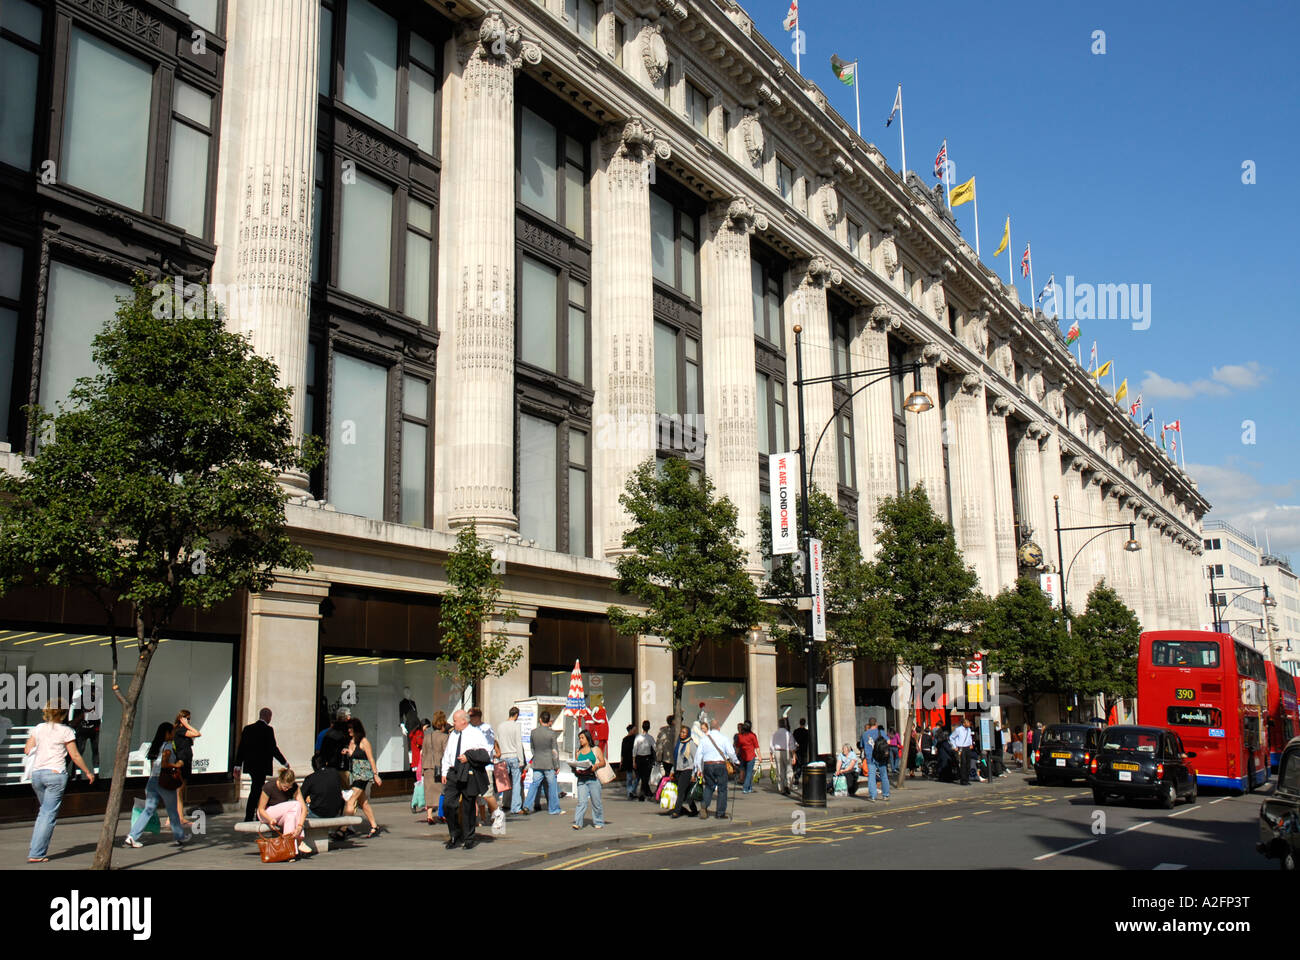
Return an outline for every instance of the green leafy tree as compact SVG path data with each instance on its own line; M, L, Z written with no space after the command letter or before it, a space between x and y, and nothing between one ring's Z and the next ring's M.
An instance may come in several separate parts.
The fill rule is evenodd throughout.
M746 569L746 553L741 545L736 509L727 497L715 498L713 484L707 476L694 475L684 459L667 459L660 474L653 460L644 462L632 475L620 500L633 523L623 536L623 546L631 551L616 560L615 590L636 599L645 612L635 614L615 605L607 609L612 626L623 636L652 635L663 637L673 657L673 715L679 719L684 686L706 644L720 644L745 633L765 618L765 608Z
M288 389L278 386L276 364L256 354L247 340L226 330L218 317L155 318L150 285L138 274L133 290L93 342L94 376L80 379L56 416L32 408L31 427L42 441L20 476L0 478L0 593L20 585L84 587L102 606L111 637L112 691L123 707L106 810L93 868L109 869L139 700L161 636L181 607L209 608L243 591L262 591L274 581L274 570L310 570L310 553L290 542L283 513L288 496L277 480L283 472L309 469L320 459L317 444L294 445ZM117 637L123 625L135 637L136 657L125 693L120 690ZM116 624L114 610L129 608L131 624Z
M1137 663L1141 625L1136 615L1103 580L1088 595L1086 613L1073 620L1073 638L1076 642L1080 666L1073 685L1080 693L1090 697L1103 697L1105 717L1119 699L1136 697Z
M522 648L512 647L503 625L516 618L518 612L512 608L499 612L501 588L500 579L494 572L491 547L478 539L475 523L470 523L459 531L455 547L446 560L447 578L453 589L442 597L440 622L443 657L454 664L454 675L466 690L466 702L477 695L479 686L487 677L500 677L516 666L523 656ZM494 615L500 616L503 627L485 637L482 625Z
M827 641L819 647L820 680L825 682L834 664L852 661L862 655L869 642L883 629L880 600L868 594L866 587L867 568L862 556L858 532L841 509L814 485L809 494L812 534L822 542L828 628ZM760 588L764 598L789 598L805 594L805 578L795 573L793 555L772 556L770 511L767 507L759 516L762 554L772 559L771 572ZM770 627L775 644L792 652L803 652L806 614L800 613L794 600L784 599L777 603L781 620ZM803 502L798 502L799 522L802 522Z
M978 578L958 551L952 526L934 512L924 488L919 485L910 490L881 500L877 508L876 527L877 555L866 567L864 585L868 596L876 602L874 628L866 632L861 645L862 655L904 667L910 674L918 668L924 673L942 672L953 664L968 661L977 648L977 630L984 618L989 600L978 590ZM895 707L905 710L901 731L904 744L910 739L918 690L914 683L909 683L910 694L905 704L895 698Z
M1015 691L1023 703L1027 721L1033 723L1037 697L1043 694L1064 692L1070 688L1077 673L1077 643L1072 642L1058 614L1034 577L1020 577L1014 586L1004 591L992 600L987 617L980 632L981 643L988 652L988 671L999 675L1000 682Z

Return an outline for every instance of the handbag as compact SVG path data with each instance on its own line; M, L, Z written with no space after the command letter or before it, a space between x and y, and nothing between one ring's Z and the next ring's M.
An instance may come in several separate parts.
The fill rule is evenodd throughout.
M275 832L270 838L258 835L256 839L259 847L262 863L268 863L288 862L296 859L298 854L297 845L297 840L282 833L275 827L271 827Z
M161 829L161 825L156 809L151 815L142 831L160 835ZM132 822L132 828L134 828L136 822L143 813L146 802L136 797L133 802Z
M180 767L170 767L165 764L160 764L158 783L159 787L166 790L176 790L183 786L184 782L180 774Z
M691 789L688 799L690 803L699 803L703 801L704 791L704 784L702 776L695 780Z
M355 782L372 782L374 779L374 772L369 761L365 759L354 759L351 764L352 768L351 773L352 780Z
M416 782L413 790L410 802L411 809L414 813L425 806L425 790L423 780Z
M726 772L729 777L734 775L736 771L735 765L724 754L723 756L726 767ZM722 752L717 746L716 741L714 741L711 733L709 733L708 738L716 750L721 754Z
M612 782L615 778L615 773L607 762L605 765L596 770L596 779L603 785Z

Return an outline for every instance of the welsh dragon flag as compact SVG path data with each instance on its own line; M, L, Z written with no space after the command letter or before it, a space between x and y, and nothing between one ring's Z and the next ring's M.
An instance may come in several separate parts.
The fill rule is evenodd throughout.
M1073 344L1080 336L1080 329L1077 321L1074 321L1067 332L1066 337L1066 342L1067 346Z

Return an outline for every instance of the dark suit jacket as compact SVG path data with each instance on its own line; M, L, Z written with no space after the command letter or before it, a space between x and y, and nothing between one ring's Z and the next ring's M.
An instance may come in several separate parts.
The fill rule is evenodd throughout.
M464 763L457 762L448 770L448 782L461 785L461 792L467 796L476 797L488 794L489 784L486 768L490 760L488 752L480 747L464 751L468 762Z
M259 720L242 729L233 765L240 767L250 776L269 776L272 771L272 758L276 759L283 765L287 766L288 762L277 747L273 729L267 724Z

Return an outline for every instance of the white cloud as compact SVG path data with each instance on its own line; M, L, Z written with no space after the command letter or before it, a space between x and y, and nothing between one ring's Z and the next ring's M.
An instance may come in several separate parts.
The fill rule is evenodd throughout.
M1297 493L1295 483L1267 484L1260 481L1258 471L1262 465L1241 463L1242 470L1232 463L1219 466L1187 464L1188 473L1197 481L1200 491L1211 503L1213 509L1206 519L1224 521L1250 534L1258 536L1261 549L1265 548L1266 534L1269 546L1274 554L1294 556L1300 563L1300 503L1296 503Z
M1150 370L1146 371L1140 389L1145 399L1189 399L1199 396L1227 396L1234 390L1247 390L1257 388L1266 381L1268 374L1257 362L1252 361L1245 364L1233 364L1213 368L1210 378L1201 378L1191 381L1175 381Z

